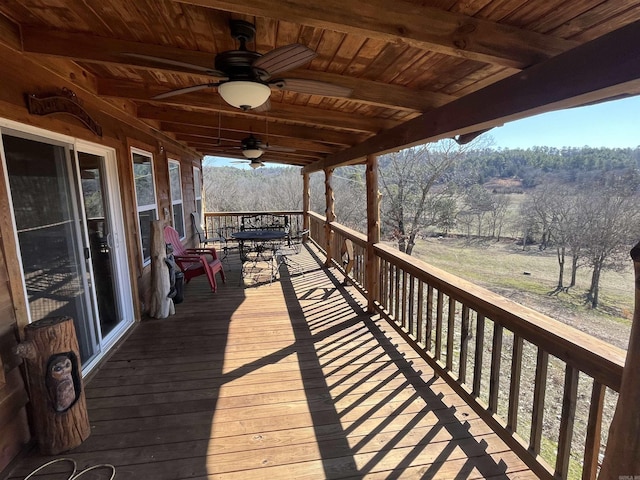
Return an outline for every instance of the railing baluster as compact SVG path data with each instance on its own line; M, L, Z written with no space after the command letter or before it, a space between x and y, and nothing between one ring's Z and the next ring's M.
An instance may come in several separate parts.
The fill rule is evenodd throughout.
M440 361L442 352L442 334L443 318L444 300L442 291L438 289L437 298L436 328L436 337L435 356L436 360Z
M401 324L406 330L407 324L407 286L408 276L406 271L402 269L401 286L401 314L400 316Z
M416 334L416 340L420 345L423 341L424 337L423 333L424 329L423 327L424 323L425 323L423 319L424 313L424 284L421 280L417 280L418 284L417 301L417 310L416 319L417 323Z
M489 389L489 410L493 413L497 413L500 376L501 357L502 351L503 329L502 325L494 322L491 365Z
M555 474L561 478L567 478L568 473L572 439L576 407L579 375L579 371L567 363L565 371L565 379L562 409L558 443L558 450L556 462L556 470Z
M606 390L605 386L594 380L593 383L585 446L584 460L583 465L582 480L595 480L597 475L601 438L602 418L603 414L605 394Z
M523 348L523 338L514 333L513 344L509 398L508 416L507 423L507 428L513 432L517 431L518 413L522 364Z
M455 313L456 303L454 298L449 297L448 325L447 328L447 355L446 362L447 370L451 371L453 367L453 345L455 325Z
M386 297L386 286L388 278L388 272L389 266L387 261L383 259L379 259L380 263L381 273L381 280L378 287L379 291L379 300L383 308L388 311L388 300Z
M399 301L400 291L400 287L401 277L400 272L398 267L395 267L395 275L394 282L395 280L394 303L394 309L395 315L394 315L396 323L400 323L400 308L401 302Z
M474 361L474 371L473 388L472 393L475 397L479 397L481 388L481 383L483 367L484 332L484 326L485 320L484 315L477 314L476 331L476 337Z
M405 274L404 279L409 282L409 286L408 299L406 297L407 296L406 291L406 284L404 289L405 293L405 298L404 301L408 308L406 328L410 334L414 334L415 323L416 323L414 318L415 308L414 296L415 294L415 285L414 276Z
M536 455L540 453L542 431L542 427L544 412L544 404L547 379L548 361L548 353L538 347L537 361L535 377L534 394L532 409L532 418L530 440L530 445L529 449Z
M426 350L431 352L432 346L432 340L433 318L433 287L428 284L427 291L427 308L425 330L425 337L424 335Z
M469 326L469 308L465 304L462 309L461 334L460 360L459 365L459 382L466 383L467 358L468 354Z

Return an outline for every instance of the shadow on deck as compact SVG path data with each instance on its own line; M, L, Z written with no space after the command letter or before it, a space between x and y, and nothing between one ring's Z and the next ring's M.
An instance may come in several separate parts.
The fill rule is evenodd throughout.
M343 287L337 271L323 269L316 249L306 248L297 258L306 273L291 276L284 270L276 282L252 282L251 286L239 287L239 264L225 265L228 280L212 295L201 276L187 285L184 303L177 306L177 314L167 319L143 321L86 387L92 434L82 446L64 456L76 459L80 468L100 463L115 464L117 479L209 479L370 478L374 479L417 478L463 479L472 478L536 478L485 424L383 321L364 313L364 299L351 287ZM32 454L8 478L21 478L50 458ZM106 474L87 475L82 478L109 478ZM36 478L66 478L45 475Z

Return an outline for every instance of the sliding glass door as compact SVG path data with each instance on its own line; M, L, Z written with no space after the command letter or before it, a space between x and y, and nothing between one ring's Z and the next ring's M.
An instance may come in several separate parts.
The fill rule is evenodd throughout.
M90 365L123 328L133 321L131 295L128 286L124 246L120 240L123 231L121 214L114 183L115 158L110 164L100 148L80 145L76 153L71 144L11 131L2 130L2 142L30 316L32 322L46 317L65 315L73 318L83 366Z

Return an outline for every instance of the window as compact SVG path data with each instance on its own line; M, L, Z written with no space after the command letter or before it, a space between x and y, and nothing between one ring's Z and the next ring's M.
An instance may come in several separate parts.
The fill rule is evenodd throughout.
M193 169L194 189L196 209L199 218L201 219L203 218L202 213L203 213L202 206L202 191L201 172L199 168L195 167Z
M169 160L169 173L170 189L172 210L173 226L175 230L179 233L181 239L185 238L184 210L183 205L180 162L174 160Z
M143 255L143 264L146 265L150 263L151 255L151 222L157 219L157 207L155 191L152 154L144 151L131 148L138 218L139 230Z

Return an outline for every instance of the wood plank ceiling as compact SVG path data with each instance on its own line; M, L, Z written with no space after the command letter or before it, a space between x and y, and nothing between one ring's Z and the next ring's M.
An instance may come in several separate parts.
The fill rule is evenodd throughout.
M640 93L638 66L640 55L640 0L553 0L537 1L515 0L287 0L100 0L34 0L0 2L1 32L19 28L19 48L30 55L60 57L84 69L94 80L96 94L105 98L133 102L139 118L200 153L241 158L241 140L252 133L268 146L262 160L307 167L307 171L361 160L367 155L457 134L469 134L528 114ZM288 79L315 80L352 89L349 97L304 94L272 87L269 111L242 111L223 102L214 87L161 99L151 98L171 90L220 80L200 70L148 60L140 56L160 57L212 69L216 54L240 47L230 34L230 19L246 20L256 26L256 38L246 46L262 54L284 45L299 43L318 53L310 63L280 74Z

